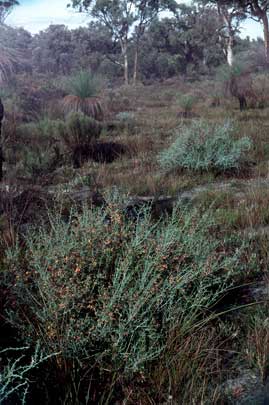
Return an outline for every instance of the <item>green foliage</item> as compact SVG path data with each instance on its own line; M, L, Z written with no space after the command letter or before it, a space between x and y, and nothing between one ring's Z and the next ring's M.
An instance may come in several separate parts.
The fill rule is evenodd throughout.
M257 107L259 108L263 108L267 106L268 106L269 100L268 96L269 92L269 75L265 73L263 74L259 74L254 77L253 82L253 88L255 93L257 97Z
M17 132L17 136L22 140L31 141L31 143L36 143L34 142L50 144L54 142L57 130L57 121L49 119L48 117L44 117L44 118L37 121L24 124L21 124L18 128Z
M11 164L16 164L20 169L21 173L34 179L44 176L53 172L61 160L59 149L59 144L57 141L57 135L58 122L46 117L38 121L22 124L15 128L15 136L17 140L17 143L7 142L6 151L6 160Z
M96 120L81 113L77 112L78 113L71 113L68 117L66 121L58 121L57 127L57 131L60 138L64 141L67 146L86 144L89 144L94 141L97 140L101 133L102 127Z
M244 157L244 153L250 150L252 146L252 142L248 137L244 137L237 140L234 139L235 128L231 122L227 121L221 124L212 124L204 120L195 120L188 126L182 126L179 130L176 140L169 148L161 153L159 157L159 162L162 168L168 171L174 169L184 169L198 171L208 171L213 169L223 171L233 169L239 169Z
M220 66L217 70L217 80L218 80L223 83L225 83L229 81L232 77L241 77L239 76L246 72L245 65L236 60L232 66L230 66L226 64Z
M100 90L101 86L101 78L95 75L91 72L86 70L81 70L75 74L68 79L65 84L65 88L70 95L76 96L82 99L84 99L97 96Z
M95 142L99 137L101 133L102 129L102 125L97 121L92 118L85 115L81 113L77 112L78 113L71 113L67 118L66 122L60 121L58 123L57 132L60 140L63 144L63 148L69 153L71 153L72 160L75 167L80 167L84 158L88 156L89 149L93 142Z
M22 405L26 404L26 398L31 382L29 377L30 373L40 365L56 354L44 355L38 342L37 342L35 350L30 361L26 359L26 353L29 352L29 347L15 348L10 348L0 351L1 358L3 356L8 357L7 364L4 366L0 365L0 404L4 403L4 401L19 398Z
M56 168L57 164L61 163L57 148L51 149L53 148L45 149L41 147L36 147L33 149L25 149L24 151L23 166L24 172L34 180L39 177L45 176L53 172Z
M178 95L176 99L177 103L183 111L183 112L186 116L192 112L194 106L197 102L197 96L196 96L192 94L185 94L183 95Z
M122 111L124 112L119 112L115 117L118 122L119 122L119 126L123 126L121 127L129 134L133 134L135 130L136 122L135 115L133 112L129 111Z
M47 355L60 351L57 364L63 364L68 360L76 361L90 381L96 375L102 387L103 398L107 399L109 394L118 389L112 385L117 381L123 383L143 373L167 351L175 333L184 342L211 319L208 310L224 292L232 279L233 272L237 265L237 257L225 250L225 246L210 236L209 229L211 225L210 213L201 216L196 212L183 212L176 209L171 218L153 225L147 212L141 212L140 221L128 222L115 203L102 210L85 210L80 214L73 215L69 222L64 222L58 217L53 217L50 231L40 229L28 235L23 252L10 251L7 261L7 267L16 280L12 290L14 305L9 315L26 342L33 344L39 340ZM89 396L94 395L94 386L90 386Z

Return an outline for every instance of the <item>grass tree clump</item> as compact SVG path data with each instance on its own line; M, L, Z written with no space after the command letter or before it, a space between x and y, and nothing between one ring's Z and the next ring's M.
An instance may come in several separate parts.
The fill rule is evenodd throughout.
M101 133L102 127L99 122L90 117L87 116L79 112L71 113L67 118L66 122L60 121L58 122L58 126L57 128L59 137L63 142L68 151L72 153L73 162L76 167L79 167L81 164L82 155L86 153L89 148L91 144L97 140Z
M16 132L16 136L21 140L25 140L25 143L36 144L43 145L41 146L47 145L51 146L55 142L57 125L57 120L52 120L46 117L45 118L35 121L19 125Z
M115 116L117 122L119 122L119 126L123 126L122 127L128 135L129 134L133 134L135 131L136 122L136 118L134 112L128 111L124 111L119 113Z
M181 109L181 113L183 117L184 118L188 118L192 116L193 110L194 107L198 100L197 101L197 96L196 96L192 94L186 94L182 95L179 95L176 100L178 102L177 103Z
M30 345L40 342L47 354L60 353L52 366L58 375L55 379L69 384L59 388L58 395L67 395L67 390L74 390L71 403L80 403L77 397L83 398L87 395L89 402L108 403L122 399L124 388L139 387L141 380L153 385L152 396L157 395L157 382L154 388L153 377L162 368L162 383L167 387L167 398L173 390L179 389L186 402L195 397L198 403L199 392L207 372L202 364L210 364L205 358L211 350L201 349L201 337L211 319L210 310L226 290L238 265L238 256L225 249L225 245L210 236L211 221L208 214L201 217L196 211L180 213L176 208L171 218L154 225L145 211L137 222L129 222L114 202L101 210L85 210L66 223L55 215L50 232L40 228L36 233L32 230L21 252L15 249L9 252L7 263L9 274L14 276L12 291L13 307L9 314L12 324L16 326L23 341ZM170 387L172 363L177 380L174 387ZM155 404L162 402L155 397ZM183 368L182 362L188 359ZM73 384L68 383L73 377Z
M65 86L67 91L69 94L64 98L62 103L64 112L66 114L73 112L80 112L95 119L100 120L104 119L104 111L101 100L98 96L101 87L101 83L100 78L90 72L91 71L82 70L77 73L71 77L70 77Z
M196 120L189 126L182 126L179 130L175 141L169 148L161 153L159 157L159 162L162 168L167 171L175 169L183 169L197 171L208 171L210 170L223 171L239 169L245 159L245 153L251 149L252 143L248 137L243 137L239 139L234 138L235 127L230 120L220 124L213 124L203 120Z

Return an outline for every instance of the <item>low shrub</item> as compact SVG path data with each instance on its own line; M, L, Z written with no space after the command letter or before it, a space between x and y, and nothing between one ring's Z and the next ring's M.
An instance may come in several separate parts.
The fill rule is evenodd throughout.
M178 95L176 99L177 103L181 109L181 113L183 117L183 118L187 118L191 116L192 116L193 108L197 102L198 101L197 96L196 96L192 94L185 94L183 95Z
M0 404L9 403L17 403L26 404L27 396L31 382L30 374L42 364L57 354L53 354L46 356L43 354L39 344L37 344L34 352L29 361L26 356L29 355L29 347L15 348L10 348L0 351L0 355L8 358L5 365L0 364Z
M257 98L256 102L256 106L259 108L264 108L268 106L269 100L268 96L269 88L269 78L268 74L258 74L260 75L256 75L253 79L253 88Z
M14 279L12 286L12 303L9 318L25 343L34 346L38 340L47 355L60 352L54 365L59 377L53 383L59 385L58 396L67 395L67 391L75 391L78 398L88 398L88 403L111 403L124 397L124 387L136 392L138 387L153 383L152 398L158 390L150 378L162 367L162 384L166 385L167 399L175 387L170 387L169 372L163 370L171 363L164 365L164 359L172 355L171 362L176 371L176 388L187 402L194 397L194 384L204 392L205 387L201 382L205 378L206 368L201 364L206 364L205 357L209 351L201 349L200 337L211 319L210 308L221 297L233 278L233 272L238 266L238 256L210 235L212 224L209 213L202 216L197 212L180 212L177 208L171 217L156 224L152 223L147 212L143 212L137 222L127 221L122 210L118 209L116 203L110 204L105 208L85 210L80 214L73 214L70 221L62 221L59 216L52 218L51 230L31 231L22 250L11 249L6 259L6 265ZM197 333L197 348L192 338ZM185 384L190 377L192 384ZM184 365L181 369L181 361L184 357Z
M28 144L33 145L33 144L46 145L51 146L55 141L57 133L57 120L51 120L46 117L45 118L35 121L28 123L22 124L18 127L16 136L18 140L24 144Z
M63 142L65 147L72 155L72 159L75 167L80 167L82 162L82 157L89 148L92 143L97 140L101 133L102 127L96 120L81 113L72 113L67 118L66 122L58 121L57 130L58 136Z
M118 113L115 117L119 124L119 127L123 127L121 128L128 134L132 134L135 132L136 122L135 115L133 112L129 111L125 111Z
M32 178L33 181L40 177L45 176L54 172L54 171L61 162L61 158L59 150L57 146L54 148L48 148L44 149L39 146L29 149L24 149L24 155L22 165L23 163L23 173Z
M239 169L245 158L245 153L251 149L252 143L248 137L243 137L236 140L234 137L235 129L233 124L229 121L219 124L212 124L204 120L196 120L189 125L180 127L175 142L166 150L161 153L159 157L159 162L162 168L167 171L174 169L184 169L196 171L208 171L210 170L223 171Z

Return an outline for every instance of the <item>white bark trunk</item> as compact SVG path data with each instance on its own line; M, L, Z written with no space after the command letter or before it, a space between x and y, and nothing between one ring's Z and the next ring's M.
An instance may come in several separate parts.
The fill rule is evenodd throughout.
M124 75L124 80L126 85L130 84L129 83L129 71L128 54L128 40L126 37L125 39L121 41L121 47L123 59Z
M234 58L233 43L233 38L228 38L227 43L227 62L230 67L232 67L234 62Z
M133 80L133 85L136 85L137 79L138 63L138 47L136 47L134 61L134 65Z

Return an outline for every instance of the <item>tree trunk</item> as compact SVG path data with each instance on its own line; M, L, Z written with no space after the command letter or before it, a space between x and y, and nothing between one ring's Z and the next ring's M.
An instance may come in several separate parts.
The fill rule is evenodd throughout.
M138 45L135 50L134 63L133 81L133 85L136 85L137 80L138 66Z
M2 124L0 122L0 182L2 181L3 177L3 159L2 144L1 129Z
M233 51L234 41L232 36L228 36L230 37L227 40L227 51L226 49L227 55L227 62L230 67L232 67L234 62L234 53Z
M229 11L228 7L224 6L219 6L218 9L218 13L222 19L225 27L226 28L225 43L225 52L228 65L231 67L233 66L234 58L234 50L233 52L234 44L234 31L232 23L233 16L232 15Z
M269 29L268 18L267 13L264 13L261 19L263 26L264 39L265 49L265 57L267 65L269 65Z
M2 181L3 177L3 162L4 162L2 146L2 122L4 115L4 108L1 99L0 100L0 181Z
M125 86L129 84L129 70L128 55L128 51L127 53L128 47L128 41L129 40L125 39L121 41L121 47L123 59L124 75Z

